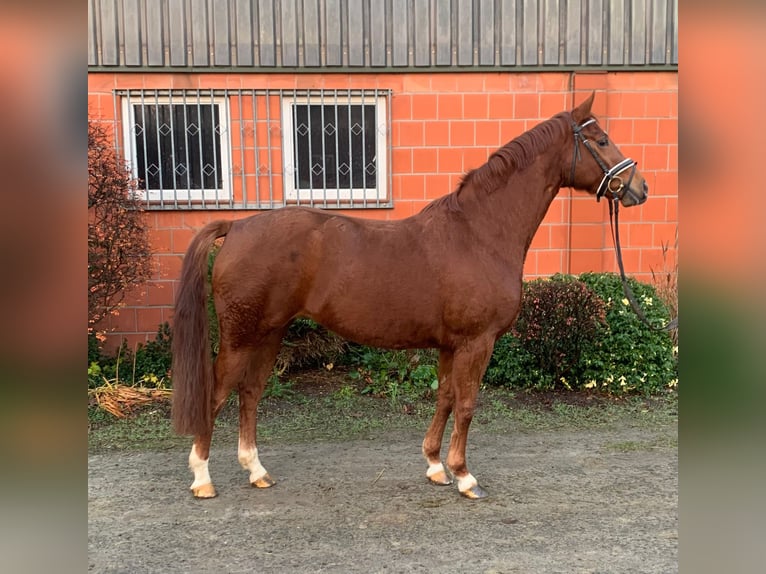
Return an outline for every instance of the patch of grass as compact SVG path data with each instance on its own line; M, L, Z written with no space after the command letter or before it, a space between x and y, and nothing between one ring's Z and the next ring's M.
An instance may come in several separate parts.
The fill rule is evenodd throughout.
M393 404L388 397L376 397L361 393L345 379L340 379L335 385L320 392L291 381L285 388L263 399L259 406L258 429L259 440L274 443L290 443L310 441L338 441L371 438L390 431L411 431L417 434L424 433L434 413L436 402L432 399ZM488 388L481 391L472 427L490 433L563 431L633 428L649 431L660 437L649 445L673 447L677 438L667 436L667 429L677 423L677 394L671 393L651 398L639 397L609 397L579 393L558 393L514 392L506 389ZM117 450L164 450L190 446L191 438L175 436L171 427L168 403L142 407L123 420L93 408L89 408L89 451L94 452ZM238 403L236 394L232 394L216 421L214 441L236 441L238 430ZM613 446L615 450L634 448L625 444ZM444 440L448 440L452 424L450 420Z

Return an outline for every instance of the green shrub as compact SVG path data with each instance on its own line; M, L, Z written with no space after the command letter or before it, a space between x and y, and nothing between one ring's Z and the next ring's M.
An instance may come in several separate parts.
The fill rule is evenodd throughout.
M581 358L585 349L598 346L606 327L605 306L602 300L582 282L571 276L557 275L549 279L538 279L524 284L520 311L512 331L499 340L487 371L487 380L496 384L501 381L524 387L549 389L561 386L570 389L580 385L583 370Z
M613 273L584 273L578 277L605 301L608 330L601 346L586 349L582 359L585 369L583 376L587 379L587 385L611 392L633 391L651 393L674 386L677 381L677 369L676 350L669 332L653 330L642 322L631 308L624 294L620 277ZM669 321L669 312L653 286L628 278L629 284L648 321L659 328Z
M362 384L361 393L389 398L394 404L402 400L416 400L429 395L438 388L438 354L433 350L426 349L408 350L384 350L371 347L354 345L350 348L348 360L354 368L349 375L351 379Z
M130 386L144 386L149 388L163 386L168 382L171 365L171 354L170 349L172 336L169 324L166 322L159 326L155 339L144 344L138 344L133 351L124 340L113 356L104 356L99 349L91 351L89 344L89 389L98 386L106 380Z
M517 322L512 331L500 338L495 347L485 378L488 384L540 389L551 389L561 386L572 389L591 388L612 393L638 392L654 393L677 384L677 362L673 342L667 333L652 330L641 322L627 303L619 276L613 273L585 273L575 277L558 274L547 280L525 283L522 305ZM630 284L649 321L656 325L667 323L669 313L652 286L630 279Z

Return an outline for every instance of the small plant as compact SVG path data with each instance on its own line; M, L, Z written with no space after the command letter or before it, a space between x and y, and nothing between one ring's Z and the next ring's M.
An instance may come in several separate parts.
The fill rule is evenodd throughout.
M263 396L265 398L284 399L292 397L295 393L292 387L294 385L293 381L289 380L283 382L278 375L275 373L269 377Z
M402 401L413 401L429 395L438 388L438 370L436 353L432 350L405 350L391 351L362 346L351 349L351 363L356 367L349 375L352 380L359 382L363 385L361 393L370 395L389 398L394 405Z

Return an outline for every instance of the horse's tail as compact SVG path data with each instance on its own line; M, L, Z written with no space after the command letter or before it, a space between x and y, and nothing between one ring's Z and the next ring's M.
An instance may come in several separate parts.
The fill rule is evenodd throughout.
M180 283L175 303L172 344L172 382L173 390L172 415L174 430L179 434L199 435L210 431L212 422L212 397L214 382L214 375L210 344L207 308L207 283L209 254L215 240L226 235L232 225L231 221L220 220L209 223L194 237L186 253L182 267Z

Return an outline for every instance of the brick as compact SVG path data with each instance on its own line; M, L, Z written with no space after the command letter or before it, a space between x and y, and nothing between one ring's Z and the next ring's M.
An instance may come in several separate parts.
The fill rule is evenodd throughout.
M486 148L471 147L464 150L463 157L463 164L466 171L477 168L486 163L491 152L488 152Z
M577 72L574 77L574 87L576 92L590 92L594 90L601 91L607 90L608 86L609 78L608 74L601 72L590 73L586 72ZM585 98L581 97L582 98L576 98L576 102L580 102Z
M540 113L539 96L536 94L518 93L514 95L514 118L535 119L540 119Z
M430 120L438 118L437 101L437 96L433 94L417 94L412 97L412 118L418 120Z
M653 240L653 228L652 224L644 223L635 223L627 225L621 226L621 239L626 247L650 247L654 245Z
M572 274L577 274L590 271L602 271L602 250L572 250L570 253L570 269Z
M646 170L652 170L657 171L662 170L666 170L668 165L668 147L664 145L648 145L644 147L643 161L641 165L641 169Z
M474 130L475 126L473 121L450 121L450 145L455 146L473 146L475 142L474 137Z
M437 152L438 161L437 170L440 173L463 173L463 149L459 148L448 147L446 148L439 148Z
M671 117L673 106L672 102L673 94L666 92L648 92L646 95L646 116L662 118Z
M539 106L539 114L541 118L549 118L567 109L567 95L564 93L542 93L539 97L540 101Z
M426 198L438 198L451 192L452 188L450 185L450 176L447 174L431 174L425 176L425 194Z
M510 74L506 72L498 72L494 73L490 73L484 74L484 92L498 92L507 93L510 88Z
M608 231L605 233L604 225L601 223L597 224L577 224L572 226L571 239L571 249L595 249L605 247L605 236Z
M430 76L430 91L435 93L446 92L454 92L459 89L459 77L457 74L449 73L438 73Z
M475 122L475 145L488 146L496 148L500 146L501 144L499 137L499 122L493 120L479 121Z
M411 147L422 146L424 142L424 122L420 121L400 121L393 124L393 144L405 147Z
M150 248L152 253L170 253L172 250L172 240L171 231L167 229L156 229L149 228L149 240Z
M408 95L404 95L398 94L391 97L391 121L394 122L400 120L408 120L413 118L412 111L412 98Z
M172 252L178 254L185 253L191 241L196 233L196 231L188 228L180 228L172 230Z
M413 173L437 173L437 150L434 148L416 148L412 150L413 156Z
M488 118L493 119L510 119L514 118L514 94L510 93L492 93L488 95L489 109Z
M634 136L632 144L654 144L658 142L658 121L655 119L636 119L634 122Z
M553 72L551 73L540 73L537 79L538 91L543 92L568 92L568 87L569 75L566 73Z
M147 292L146 301L148 305L155 306L164 306L173 305L174 301L173 281L155 281L149 283L147 286Z
M524 120L504 120L499 122L500 138L501 146L511 141L520 135L525 132L524 125Z
M541 225L538 229L533 237L529 248L530 250L545 249L550 247L550 238L549 227L551 226L545 225Z
M484 73L476 73L470 72L468 73L462 73L458 75L456 83L456 90L465 93L478 93L483 92L484 86Z
M620 115L624 118L644 118L646 115L646 94L641 92L625 92L621 97Z
M602 125L608 133L609 137L615 144L619 146L623 143L630 143L633 139L633 120L627 119L619 119L611 118L607 123Z
M569 245L570 237L569 238L571 226L564 224L549 224L550 244L551 249L562 249L560 250L568 249Z
M162 313L159 308L149 307L136 309L137 321L137 331L141 331L149 333L156 333L160 324L162 323Z
M556 249L547 249L536 252L536 271L539 276L549 276L559 272L563 272L565 268L563 260L564 252Z
M463 95L463 119L484 119L488 117L488 103L489 99L487 95L482 93L480 94L469 93Z
M444 93L437 96L438 118L442 120L449 119L463 119L463 109L462 94Z
M416 199L420 200L425 199L425 179L423 175L417 174L413 174L411 175L405 175L401 176L401 187L399 191L400 194L399 199Z
M537 75L529 73L515 73L510 75L510 92L537 92Z
M658 143L672 144L678 142L678 118L671 118L669 119L660 119L658 122Z
M425 122L425 145L430 146L447 146L450 142L450 126L448 121L431 121L429 122Z
M393 147L392 152L392 173L397 174L412 173L412 148Z
M571 207L571 218L572 223L599 223L607 220L608 216L606 202L597 202L591 195L584 195L578 193L573 197Z

